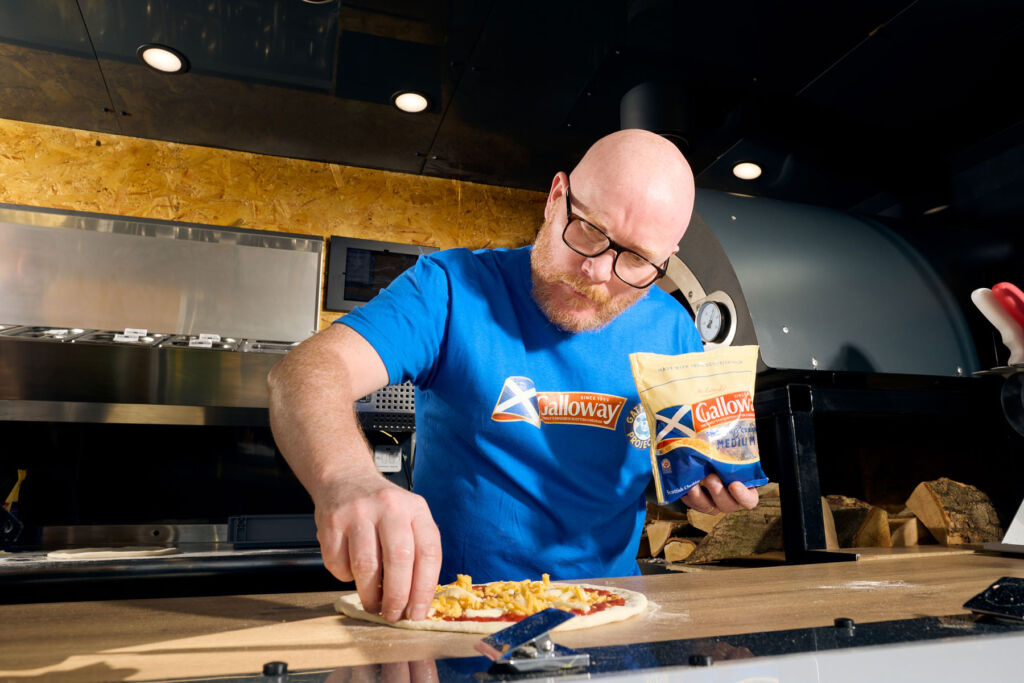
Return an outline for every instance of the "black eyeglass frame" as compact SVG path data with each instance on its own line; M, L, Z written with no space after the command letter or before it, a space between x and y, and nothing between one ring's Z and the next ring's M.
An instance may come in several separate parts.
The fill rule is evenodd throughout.
M571 209L572 198L568 174L566 174L566 211L567 221L562 233L562 239L565 244L576 253L588 258L594 258L601 255L610 250L615 251L615 258L612 265L612 271L618 279L629 286L639 289L645 289L651 286L659 279L665 276L667 272L668 259L660 266L633 250L616 243L601 228L573 213ZM651 281L643 285L636 285L622 278L617 271L617 262L623 251L631 254L651 265L655 269L656 274ZM603 236L608 243L606 247L592 254L585 253L570 244L566 236L569 226L573 220L577 220Z

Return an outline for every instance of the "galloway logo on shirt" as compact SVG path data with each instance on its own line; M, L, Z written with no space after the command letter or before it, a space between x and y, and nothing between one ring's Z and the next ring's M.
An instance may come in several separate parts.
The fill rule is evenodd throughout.
M506 379L492 414L492 421L525 421L540 429L541 423L589 426L615 430L626 401L624 397L592 392L537 392L532 380L526 377L514 376Z

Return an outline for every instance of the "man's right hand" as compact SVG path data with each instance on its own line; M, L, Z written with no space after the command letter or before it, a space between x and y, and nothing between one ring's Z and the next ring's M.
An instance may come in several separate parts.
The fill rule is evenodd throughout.
M388 621L396 621L403 617L414 620L425 619L439 578L442 554L439 531L423 498L392 483L378 474L349 479L321 489L315 501L317 533L325 566L335 577L343 581L354 581L363 606L368 612L381 614Z
M345 325L336 324L303 342L281 359L268 375L269 415L275 441L292 469L313 498L319 539L325 567L340 581L354 581L364 608L389 620L425 618L434 594L441 567L440 534L424 499L388 481L376 470L371 450L356 416L354 401L388 384L389 374L376 350L360 335Z

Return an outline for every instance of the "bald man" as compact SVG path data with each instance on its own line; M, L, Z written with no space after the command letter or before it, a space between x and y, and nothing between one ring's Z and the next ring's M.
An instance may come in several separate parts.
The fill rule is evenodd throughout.
M464 572L478 581L536 578L545 572L559 580L638 574L635 556L645 516L645 489L650 479L649 433L631 374L628 353L679 354L703 349L692 320L676 301L655 286L690 221L694 197L693 176L674 144L646 130L625 130L598 140L569 176L561 171L553 179L535 245L515 250L448 250L425 256L373 300L291 351L269 376L271 423L277 444L313 500L324 565L341 581L355 581L363 606L389 620L425 618L436 585ZM411 493L378 474L352 404L382 386L406 381L416 384L417 453ZM682 500L705 513L754 507L758 493L735 481L728 489L714 474Z

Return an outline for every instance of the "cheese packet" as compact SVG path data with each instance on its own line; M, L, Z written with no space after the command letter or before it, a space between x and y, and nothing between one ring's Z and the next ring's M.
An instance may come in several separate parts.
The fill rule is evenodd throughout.
M652 469L658 502L662 504L678 500L711 473L717 473L726 485L737 480L749 487L760 486L769 482L762 471L757 443L753 402L758 346L752 345L716 349L673 356L648 353L630 353L632 372L649 426Z

